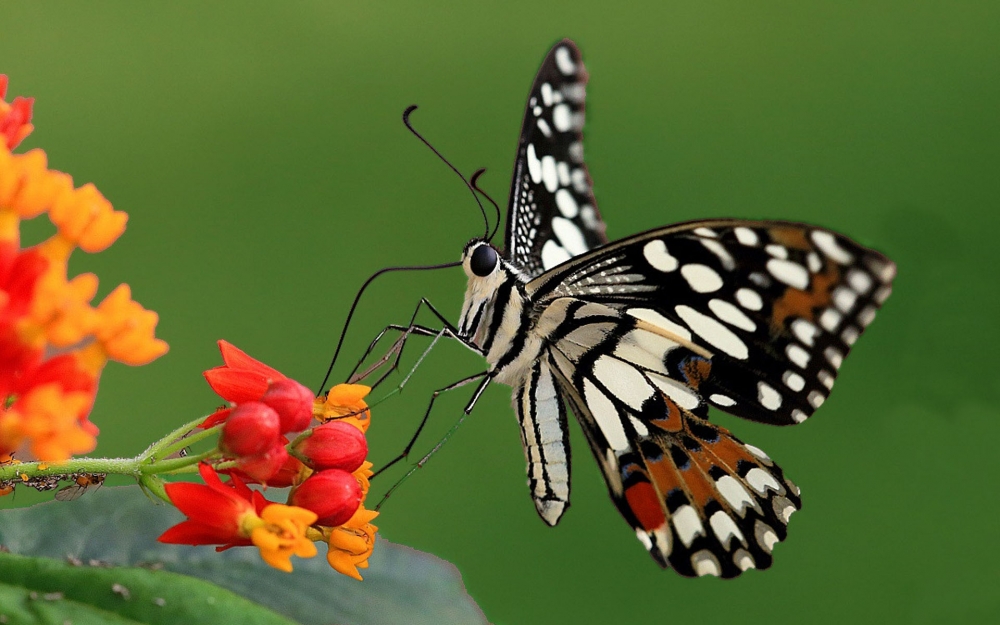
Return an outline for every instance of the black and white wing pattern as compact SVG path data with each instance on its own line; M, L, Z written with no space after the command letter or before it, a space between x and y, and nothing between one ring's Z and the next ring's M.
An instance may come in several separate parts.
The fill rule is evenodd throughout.
M530 279L563 262L607 242L604 224L599 215L591 187L591 180L583 160L583 137L586 73L579 51L573 42L567 39L555 45L545 58L531 88L521 129L508 204L505 254L507 261Z
M749 568L769 568L773 546L786 537L789 516L801 507L798 489L765 453L707 420L709 404L744 418L775 424L800 423L827 398L843 358L888 295L895 268L885 257L824 229L794 223L717 220L671 226L620 241L572 261L526 285L529 296L542 311L538 325L553 328L538 368L553 372L560 395L571 406L604 473L612 500L657 562L687 576L736 576ZM544 467L534 469L538 478L548 478Z
M575 297L602 304L663 329L708 358L710 369L697 388L705 402L736 416L775 425L802 423L827 399L844 358L891 291L896 266L880 253L863 247L844 236L810 225L776 221L710 220L669 226L620 240L547 273L526 285L528 296L538 305L562 297ZM670 374L685 384L684 363L677 363Z

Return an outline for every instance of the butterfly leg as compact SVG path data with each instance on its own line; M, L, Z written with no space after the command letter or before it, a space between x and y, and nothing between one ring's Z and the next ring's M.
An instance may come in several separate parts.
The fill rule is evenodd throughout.
M492 380L488 371L471 376L452 385L452 389L478 379L482 379L469 402L466 406L461 417L437 443L434 447L415 464L388 490L373 510L378 511L392 493L416 471L421 468L429 461L430 457L440 449L460 427L471 413L479 399ZM431 405L427 411L429 415ZM434 397L430 403L433 405Z
M389 375L397 370L406 342L411 335L428 336L435 336L442 335L456 340L478 352L473 346L460 336L457 330L433 305L427 298L421 298L416 307L407 326L396 324L391 324L378 333L360 359L348 378L350 383L362 381L391 360L393 364L371 386L376 387L382 383ZM369 357L383 337L390 332L401 332L400 336L386 354L359 375L358 371L365 360ZM416 319L422 307L429 309L443 324L443 330L433 329L416 323Z
M418 427L407 444L402 452L379 469L373 474L372 479L400 461L406 459L419 437L426 424L435 402L438 397L444 393L464 386L472 382L479 380L488 374L486 372L481 372L462 379L447 386L434 391L427 407ZM471 407L476 402L472 402L471 406L467 407L467 411L471 411ZM482 391L477 391L476 400Z

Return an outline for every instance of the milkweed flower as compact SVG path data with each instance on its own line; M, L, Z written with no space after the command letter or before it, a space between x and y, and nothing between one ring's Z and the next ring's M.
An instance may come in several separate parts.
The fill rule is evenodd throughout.
M88 419L100 374L109 359L135 366L147 363L167 352L167 344L153 335L159 317L132 300L128 285L119 286L95 308L90 304L98 289L98 277L88 272L71 278L67 274L68 259L76 247L90 253L103 251L123 233L128 215L115 209L91 183L75 189L70 175L49 169L45 152L37 148L21 155L10 152L33 128L30 122L33 99L18 98L6 103L7 77L0 75L0 454L24 448L41 460L59 460L94 449L98 430ZM47 240L24 250L21 246L20 222L47 213L57 232Z
M363 432L367 430L370 418L370 412L364 399L371 391L370 387L358 384L339 384L330 389L325 399L317 399L313 408L313 414L324 421L336 419L355 425Z
M165 531L157 540L166 543L196 545L216 544L219 551L233 547L254 545L259 549L263 560L272 567L288 572L292 572L291 555L306 558L316 556L316 546L306 536L306 529L317 520L316 514L302 508L269 502L259 492L251 490L234 476L229 483L223 483L216 472L206 464L201 464L198 469L205 484L179 482L167 484L165 489L172 503L189 518Z
M5 100L8 83L8 76L0 74L0 137L8 150L15 148L33 129L30 121L32 112L33 98L16 97L9 105Z

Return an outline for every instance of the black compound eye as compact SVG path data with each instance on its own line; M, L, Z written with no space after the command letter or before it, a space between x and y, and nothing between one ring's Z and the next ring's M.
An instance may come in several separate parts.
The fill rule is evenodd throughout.
M488 245L481 245L473 251L470 261L470 267L473 273L480 277L485 277L492 273L497 264L498 258L495 249Z

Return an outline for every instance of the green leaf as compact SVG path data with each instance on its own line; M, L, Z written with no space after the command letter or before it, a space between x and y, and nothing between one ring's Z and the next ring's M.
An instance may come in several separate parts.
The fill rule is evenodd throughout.
M185 575L130 567L110 567L76 566L57 560L0 553L0 598L0 611L5 623L80 623L211 624L234 622L258 625L291 625L292 621L220 587Z
M59 559L74 558L86 562L93 560L121 566L153 566L210 581L306 625L342 624L347 625L432 625L484 623L488 621L465 591L459 573L452 565L436 557L379 538L368 569L362 570L363 583L336 573L326 564L322 544L319 557L307 560L293 558L294 573L287 574L265 566L254 548L235 548L218 554L209 546L195 547L159 544L155 539L162 531L184 518L175 508L155 504L133 486L89 491L71 503L54 501L27 508L0 511L0 543L14 553Z

